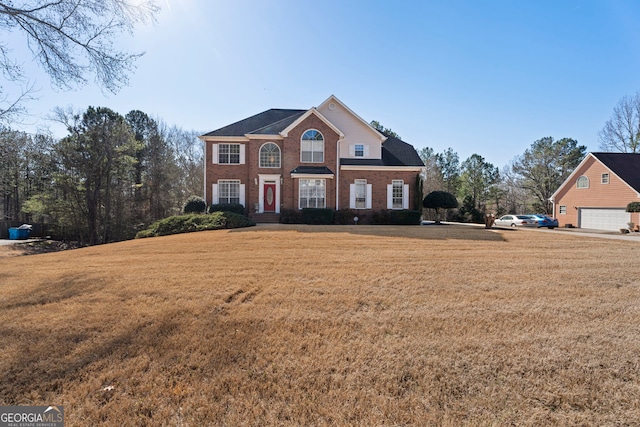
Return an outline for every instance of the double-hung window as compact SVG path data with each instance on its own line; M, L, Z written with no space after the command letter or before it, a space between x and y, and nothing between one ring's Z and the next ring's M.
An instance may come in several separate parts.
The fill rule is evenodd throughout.
M326 187L324 179L299 179L299 209L308 208L326 208Z
M403 201L404 191L403 193L404 182L401 180L392 180L392 209L403 209Z
M218 204L240 204L240 180L218 180Z
M403 180L392 180L391 184L387 184L387 209L408 209L409 203L409 185L405 184Z
M354 155L355 153L355 157L363 157L364 155L364 145L362 144L355 144L354 151L355 149Z
M367 198L367 183L365 179L355 179L355 209L365 209L367 206L366 200Z
M218 144L218 164L240 164L240 144Z
M602 173L601 176L601 183L604 184L609 184L609 173Z
M320 163L324 162L324 139L322 134L318 131L313 129L305 132L302 137L301 142L301 162Z

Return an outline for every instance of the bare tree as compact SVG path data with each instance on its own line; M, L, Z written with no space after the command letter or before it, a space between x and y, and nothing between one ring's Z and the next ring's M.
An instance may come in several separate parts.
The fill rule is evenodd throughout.
M613 115L611 119L606 122L604 127L599 134L600 148L605 151L621 152L626 153L640 153L640 91L633 96L626 96L622 98L614 108Z
M117 35L123 32L132 33L135 24L153 21L158 8L153 0L25 0L21 1L0 1L0 35L18 30L25 35L28 47L39 64L50 77L53 84L59 88L66 89L87 83L87 75L93 74L97 83L102 87L114 93L128 81L127 76L133 70L135 60L143 53L128 53L114 48L114 41ZM0 88L0 121L23 111L22 103L33 94L33 84L29 83L23 67L10 56L11 48L0 41L0 69L5 81L10 81L19 86L21 94L16 101L7 100L6 89Z

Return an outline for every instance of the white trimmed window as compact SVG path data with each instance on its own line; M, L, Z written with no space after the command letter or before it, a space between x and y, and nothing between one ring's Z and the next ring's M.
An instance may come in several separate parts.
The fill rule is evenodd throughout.
M588 188L589 188L589 181L588 177L584 176L580 176L577 180L577 188L583 189Z
M366 179L356 179L353 184L350 184L350 209L371 209L372 205L372 185L367 183Z
M369 155L369 146L364 144L350 144L349 147L349 156L352 157L368 157Z
M225 143L220 144L212 144L212 163L217 164L245 164L245 144Z
M326 187L324 179L299 179L299 209L308 208L326 208Z
M301 162L316 163L320 163L324 162L324 140L323 136L319 131L311 129L306 131L302 136L301 145Z
M245 185L241 184L240 180L218 180L217 184L213 184L212 194L213 192L213 204L238 204L245 205L245 199L244 195L245 189Z
M601 176L601 183L604 184L609 184L609 173L602 173Z
M559 211L558 209L559 214L566 214L566 205L559 205Z
M280 168L281 163L280 162L281 155L280 149L277 144L269 142L263 145L260 149L259 158L259 167L264 168Z
M409 188L408 184L404 184L404 180L392 180L392 183L387 186L387 209L408 209Z

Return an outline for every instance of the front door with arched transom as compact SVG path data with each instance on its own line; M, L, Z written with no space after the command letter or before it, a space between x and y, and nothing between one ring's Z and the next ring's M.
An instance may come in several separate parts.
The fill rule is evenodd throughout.
M264 212L276 212L276 182L265 182L264 185L264 201L263 199Z

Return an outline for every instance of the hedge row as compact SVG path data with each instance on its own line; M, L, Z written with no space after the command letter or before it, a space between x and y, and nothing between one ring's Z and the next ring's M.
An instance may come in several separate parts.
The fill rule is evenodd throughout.
M364 212L350 209L343 209L336 211L329 209L316 209L306 208L301 210L283 209L280 215L280 222L287 224L336 224L341 225L356 224L355 218L358 217L357 224L394 225L419 225L421 221L421 212L416 210L385 210Z
M160 236L207 230L228 229L247 227L256 225L255 223L245 216L230 212L224 212L220 211L208 215L198 214L189 214L173 216L160 220L154 223L147 229L137 233L136 238L142 238Z

